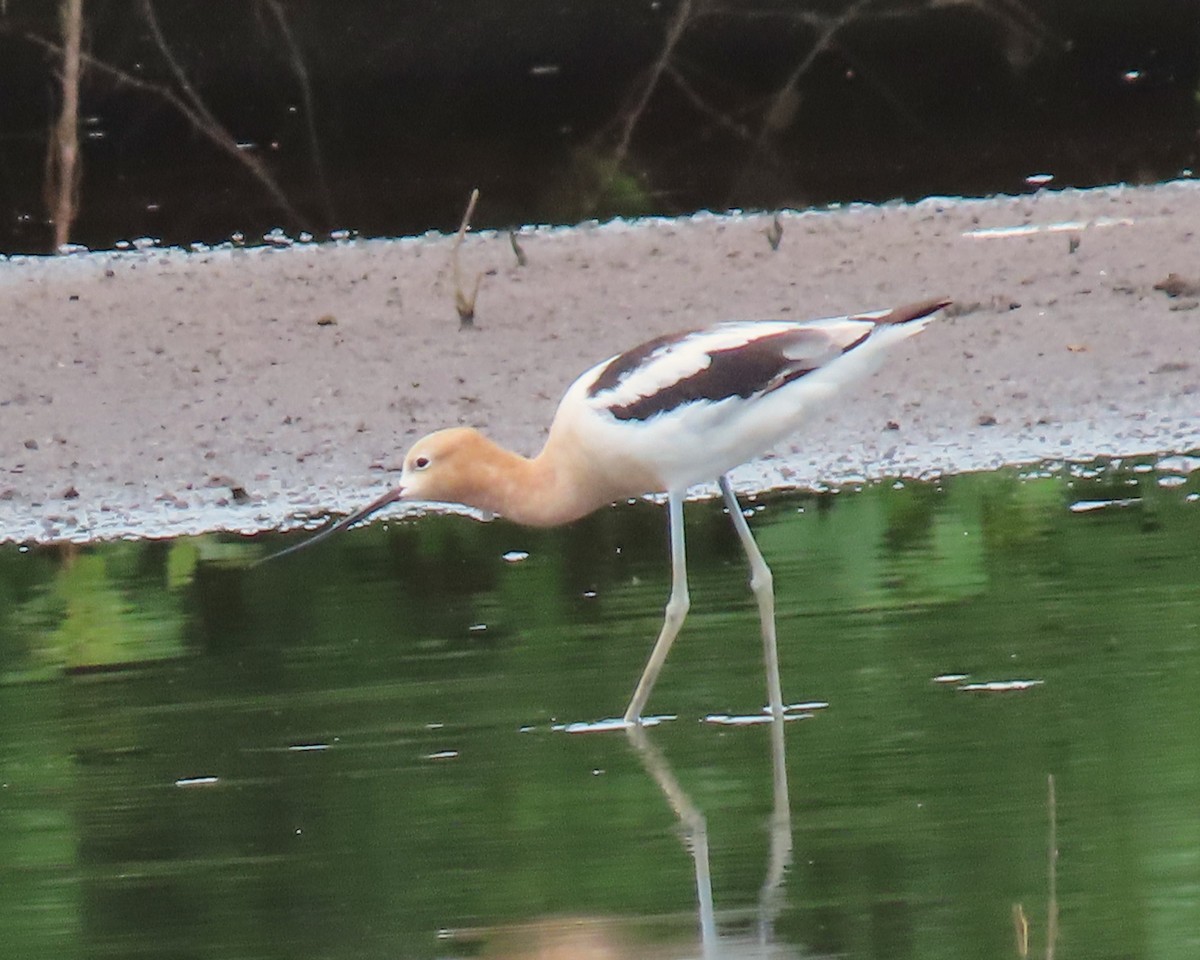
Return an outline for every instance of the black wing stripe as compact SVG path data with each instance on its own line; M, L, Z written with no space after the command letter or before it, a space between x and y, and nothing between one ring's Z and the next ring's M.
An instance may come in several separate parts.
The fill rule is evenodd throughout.
M648 395L624 404L609 406L609 411L618 420L646 420L694 402L715 402L734 397L746 398L770 392L797 379L821 365L810 360L798 361L787 356L787 349L808 338L823 339L822 335L813 331L791 330L758 338L732 348L709 351L710 362L708 366L689 376L680 379ZM601 376L609 374L610 365Z
M593 398L606 391L616 388L626 376L640 367L657 350L679 342L691 336L695 331L687 331L661 336L646 342L615 357L605 366L589 387L587 392L588 396Z

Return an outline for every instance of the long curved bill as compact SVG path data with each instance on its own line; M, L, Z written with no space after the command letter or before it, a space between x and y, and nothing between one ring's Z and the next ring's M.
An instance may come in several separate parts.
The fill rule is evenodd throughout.
M308 547L330 536L353 526L382 509L402 499L403 495L403 487L397 487L368 504L308 538L256 561L255 566L267 562Z

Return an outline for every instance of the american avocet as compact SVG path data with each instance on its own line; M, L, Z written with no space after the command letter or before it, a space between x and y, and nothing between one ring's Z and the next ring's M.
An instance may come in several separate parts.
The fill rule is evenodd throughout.
M773 321L726 322L704 329L659 337L600 363L581 375L562 397L542 451L531 459L504 449L471 428L455 427L434 432L415 442L404 459L399 485L363 508L275 557L306 546L401 500L457 503L499 514L519 524L542 527L568 523L617 500L653 493L667 493L672 585L661 631L622 721L636 725L689 607L683 523L683 500L690 486L716 479L751 569L750 584L758 603L772 717L781 723L783 712L776 648L772 575L752 535L726 474L733 468L756 457L796 431L812 408L849 382L876 370L889 348L922 330L948 300L936 299L886 310L807 322Z

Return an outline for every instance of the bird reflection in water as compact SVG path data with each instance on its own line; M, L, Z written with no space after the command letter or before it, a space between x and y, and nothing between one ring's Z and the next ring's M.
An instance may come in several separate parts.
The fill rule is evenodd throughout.
M693 859L701 956L706 960L799 960L799 948L775 942L774 927L785 901L784 884L792 858L793 842L785 757L785 722L769 725L773 800L766 868L751 929L745 933L744 914L736 914L738 933L720 934L712 890L707 819L680 784L665 755L653 741L646 725L623 727L636 757L661 791L680 823L684 843ZM468 946L483 960L680 960L697 956L695 939L649 942L641 929L645 921L638 917L571 916L543 918L505 926L446 931L443 937L461 946Z

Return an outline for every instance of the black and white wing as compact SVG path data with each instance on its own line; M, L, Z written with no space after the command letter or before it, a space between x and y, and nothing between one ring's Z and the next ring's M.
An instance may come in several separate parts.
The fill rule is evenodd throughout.
M546 446L569 450L569 458L587 463L587 477L603 476L614 499L650 490L676 490L717 477L765 452L797 430L811 411L878 367L892 346L920 331L947 301L935 300L891 310L802 323L775 321L722 323L706 329L657 338L598 364L578 378L563 395Z
M659 337L612 358L585 374L588 405L621 421L646 421L697 403L716 404L735 397L745 400L770 394L856 350L878 327L908 325L926 318L946 304L940 299L897 309L801 323L781 321L726 322L704 329Z

